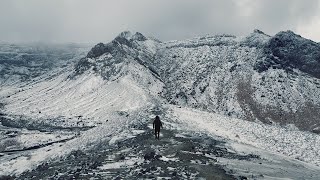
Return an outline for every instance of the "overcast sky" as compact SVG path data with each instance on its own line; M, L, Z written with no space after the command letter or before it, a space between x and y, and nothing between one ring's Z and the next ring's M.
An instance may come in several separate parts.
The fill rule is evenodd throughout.
M90 43L107 42L113 39L116 35L125 30L129 30L134 32L138 31L148 36L153 36L163 41L175 39L182 39L209 34L218 34L225 33L237 35L247 35L255 29L259 29L268 34L273 35L282 30L291 30L307 38L320 42L320 0L0 0L0 41L11 42L85 42Z

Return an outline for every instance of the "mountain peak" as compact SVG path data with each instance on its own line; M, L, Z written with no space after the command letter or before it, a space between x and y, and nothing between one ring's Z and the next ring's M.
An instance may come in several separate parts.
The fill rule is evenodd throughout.
M116 38L117 39L123 39L123 38L130 41L130 40L143 41L147 40L147 39L142 33L138 32L137 31L134 35L132 32L128 31L124 31L120 33Z
M128 40L131 39L132 35L133 34L129 31L124 31L120 33L117 37L124 38Z
M253 29L255 30L247 36L245 37L241 43L242 44L243 44L250 47L260 47L260 48L264 46L266 42L270 39L270 36L266 34L262 31L257 29Z
M303 38L301 36L297 34L290 30L286 30L288 31L281 31L274 36L276 36L281 37L279 36L284 37L288 37L286 38L292 37L296 37Z
M266 35L264 32L258 29L254 29L254 31L253 32L258 34L262 34Z
M320 78L320 48L319 44L311 40L304 38L297 34L292 31L288 30L289 31L282 31L276 34L275 36L271 37L267 44L263 47L266 55L268 54L272 56L267 56L266 61L261 61L264 63L258 63L257 69L264 71L268 69L272 66L275 68L281 68L291 72L293 68L297 69L314 77Z
M144 41L148 39L141 33L140 32L136 32L132 37L133 40L142 41Z
M101 43L99 43L92 48L88 53L86 57L89 58L94 58L100 56L109 50L108 46L100 42Z

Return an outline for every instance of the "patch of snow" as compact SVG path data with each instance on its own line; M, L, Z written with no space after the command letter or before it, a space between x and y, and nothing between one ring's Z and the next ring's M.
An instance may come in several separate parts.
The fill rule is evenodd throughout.
M167 161L172 161L176 162L180 160L178 158L174 158L173 156L173 158L169 158L164 156L161 156L159 159L163 161L169 162Z

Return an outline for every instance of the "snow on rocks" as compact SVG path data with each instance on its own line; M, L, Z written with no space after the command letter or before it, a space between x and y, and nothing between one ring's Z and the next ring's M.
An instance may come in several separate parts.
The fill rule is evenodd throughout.
M312 133L289 129L276 126L267 125L260 123L246 121L238 119L230 118L216 114L187 108L179 108L171 106L170 107L172 111L172 115L177 122L182 122L186 124L188 128L194 131L206 132L224 139L251 145L271 152L281 154L306 162L311 163L320 167L320 136Z

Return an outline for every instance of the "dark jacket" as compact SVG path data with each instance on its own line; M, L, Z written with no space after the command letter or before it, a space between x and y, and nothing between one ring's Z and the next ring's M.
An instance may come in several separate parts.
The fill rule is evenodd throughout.
M160 126L162 129L162 123L159 118L156 118L153 123L153 128L160 129Z

